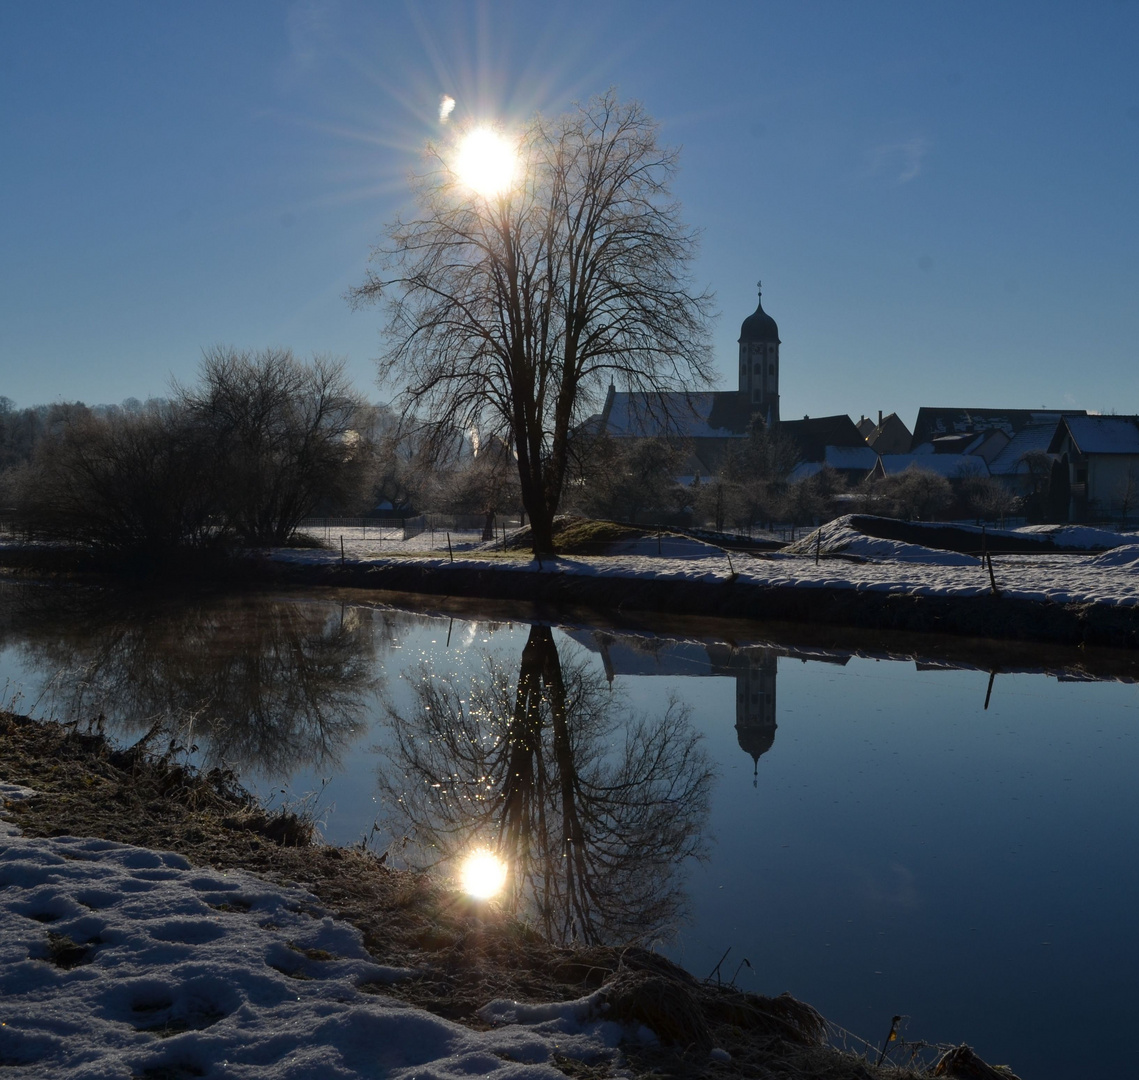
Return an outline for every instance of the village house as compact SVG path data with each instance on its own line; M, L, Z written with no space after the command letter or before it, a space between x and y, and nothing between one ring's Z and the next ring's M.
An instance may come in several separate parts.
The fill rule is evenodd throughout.
M582 431L619 440L666 439L685 449L686 459L676 480L685 485L704 482L719 476L732 454L759 431L776 432L796 461L787 478L792 483L831 469L850 487L865 479L883 479L915 467L941 475L956 485L970 478L992 478L1017 497L1030 520L1082 520L1139 517L1139 426L1138 418L1088 416L1084 410L921 407L912 434L896 413L861 418L857 425L845 414L789 420L781 418L779 329L774 319L764 310L760 295L755 311L743 320L738 341L738 385L733 391L646 393L619 391L611 384L602 411L583 424Z
M1134 520L1139 503L1139 416L1064 416L1058 425L1048 447L1048 453L1055 456L1068 482L1069 520L1078 521L1110 519L1123 521Z

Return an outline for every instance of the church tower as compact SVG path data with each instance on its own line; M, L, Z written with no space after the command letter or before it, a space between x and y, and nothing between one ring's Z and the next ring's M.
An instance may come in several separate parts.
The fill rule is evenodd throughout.
M779 339L776 322L762 309L761 295L755 311L743 321L739 341L739 393L746 396L752 412L759 413L767 423L779 423Z

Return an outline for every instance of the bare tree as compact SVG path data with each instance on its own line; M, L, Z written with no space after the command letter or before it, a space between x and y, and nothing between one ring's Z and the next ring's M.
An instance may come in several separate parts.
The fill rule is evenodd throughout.
M683 466L686 449L675 441L659 438L618 440L603 436L596 440L581 471L582 482L576 502L584 512L590 515L630 522L667 520L674 517L686 492L677 485L676 478Z
M372 257L382 267L349 295L354 302L388 301L390 349L379 363L381 379L402 386L404 411L440 431L472 431L506 440L516 453L523 503L530 516L535 554L553 553L553 525L567 471L567 441L572 428L592 410L609 381L642 391L690 390L709 384L711 372L705 337L710 296L691 291L686 272L696 246L695 234L683 225L669 187L678 160L675 151L658 146L656 125L637 103L621 104L610 91L551 122L538 116L518 135L519 179L502 194L483 198L464 189L443 147L429 147L427 171L416 180L420 216L391 227L389 244L377 248Z
M85 408L67 411L38 441L32 463L14 471L11 484L18 520L27 530L115 551L155 555L210 542L215 501L206 466L208 448L176 407L152 406L135 413L122 412L100 418Z
M517 468L510 448L499 439L495 438L477 445L471 456L463 458L437 485L436 500L440 509L462 514L481 514L484 520L482 538L486 542L495 538L495 516L506 511L516 512L520 503Z
M945 477L911 464L902 472L886 478L879 482L877 493L884 500L882 509L894 516L907 520L934 520L952 505L954 496L951 485Z
M215 467L213 479L225 519L247 544L283 544L321 498L344 498L348 485L364 478L352 433L361 400L349 387L343 363L318 357L308 364L298 361L289 350L269 349L256 353L214 348L204 354L198 388L180 390L180 402L201 430L208 433Z
M978 525L983 521L998 521L1002 523L1018 505L1018 498L999 480L986 474L980 469L961 473L958 483L958 497L962 508L970 514Z

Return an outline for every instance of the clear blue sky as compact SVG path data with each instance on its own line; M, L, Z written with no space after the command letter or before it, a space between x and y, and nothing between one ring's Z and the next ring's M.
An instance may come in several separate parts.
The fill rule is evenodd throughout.
M729 3L365 3L356 1L183 3L0 2L0 392L22 405L78 398L91 404L167 393L171 379L192 380L204 346L280 346L347 357L354 381L374 401L387 396L375 385L372 360L380 350L380 310L351 311L342 294L363 277L370 248L409 201L406 179L425 141L438 134L439 96L455 96L458 115L521 118L615 87L621 97L640 99L682 155L676 193L704 239L694 278L714 290L721 315L712 341L725 386L734 385L736 337L763 278L765 307L781 326L783 416L896 411L910 424L919 405L1062 406L1139 413L1139 5L1127 2Z

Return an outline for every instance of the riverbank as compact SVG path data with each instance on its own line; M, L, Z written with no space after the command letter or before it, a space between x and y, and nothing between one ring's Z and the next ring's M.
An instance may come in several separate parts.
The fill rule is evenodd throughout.
M712 550L686 559L642 554L559 558L541 561L508 555L463 554L449 558L414 556L347 558L335 552L276 549L250 561L250 576L275 584L316 585L465 598L528 602L559 609L584 608L608 614L652 613L838 626L889 632L941 634L1031 642L1139 649L1139 551L1130 549L1134 563L1113 562L1105 555L993 556L992 568L969 556L920 562L894 559L856 561L851 555L794 553L757 557Z
M569 529L585 537L554 559L535 560L526 552L524 534L487 544L442 534L397 541L381 532L303 537L304 546L226 554L219 551L187 553L157 566L135 560L123 566L88 551L47 544L1 544L0 564L12 572L73 577L103 573L148 584L158 581L183 586L320 586L503 603L521 603L558 611L581 609L627 619L642 615L712 618L1059 645L1139 650L1139 537L1074 526L1011 530L997 534L966 526L940 526L848 514L781 550L737 550L700 537L594 522L574 522Z
M880 1069L831 1045L838 1033L808 1006L784 995L773 999L698 980L658 956L637 948L555 947L495 908L465 898L425 875L391 870L369 852L314 844L311 824L291 813L266 813L223 773L197 774L147 750L146 742L116 750L100 734L0 713L0 775L5 783L36 794L7 801L6 816L23 836L8 836L0 865L18 932L7 934L5 972L6 1026L0 1053L13 1075L72 1075L62 1061L91 1061L78 1023L65 1042L38 1032L32 981L56 1002L77 991L81 1007L105 978L131 976L121 1011L135 1026L123 1038L123 1062L148 1062L122 1074L161 1077L191 1075L308 1076L273 1059L220 1073L206 1063L209 1054L254 1043L274 1053L265 1031L240 1030L257 1021L267 979L287 994L313 993L324 1030L332 1007L329 995L382 995L353 1009L389 1008L393 1002L429 1015L452 1064L437 1063L433 1075L450 1076L485 1052L455 1029L494 1033L484 1073L515 1060L503 1075L654 1076L908 1077L920 1074L887 1065ZM205 948L245 917L254 940L265 935L271 909L275 934L288 939L259 946L271 970L251 973L259 988L242 1004L246 979L231 970L224 994ZM152 886L172 890L181 883L195 894L154 922L141 894ZM147 921L149 941L162 965L150 973L131 951L130 910ZM388 1065L323 1073L336 1076L385 1075L398 1056L390 1047ZM194 971L194 994L179 997L174 964ZM392 1031L408 1020L407 1012L384 1019ZM335 978L325 970L334 960L348 966ZM114 880L98 888L99 863ZM249 883L250 873L280 894ZM207 917L189 917L205 901ZM276 1053L292 1045L282 1032Z

